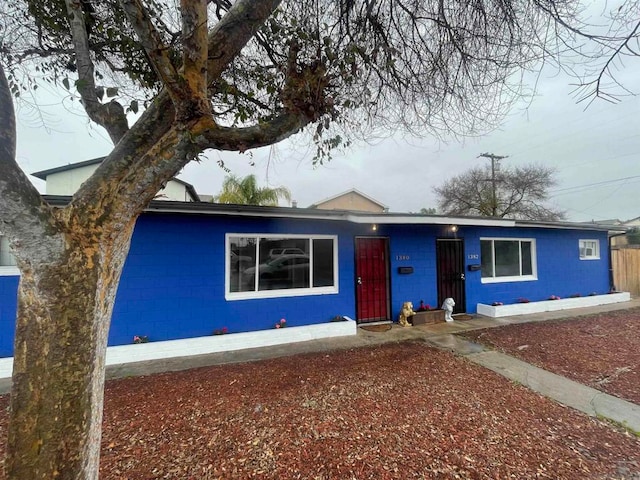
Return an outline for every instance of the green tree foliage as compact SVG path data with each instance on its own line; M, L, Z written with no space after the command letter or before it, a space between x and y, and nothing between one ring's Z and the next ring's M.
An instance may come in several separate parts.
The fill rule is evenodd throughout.
M640 228L636 227L631 228L626 234L627 242L630 245L640 245Z
M222 191L214 197L214 202L226 204L260 205L265 206L277 206L281 198L291 201L291 195L289 190L283 186L273 188L267 187L259 187L255 175L251 174L243 178L240 178L234 175L226 176L223 182Z
M430 207L428 208L422 207L419 212L420 214L429 215L435 215L438 213L436 208Z

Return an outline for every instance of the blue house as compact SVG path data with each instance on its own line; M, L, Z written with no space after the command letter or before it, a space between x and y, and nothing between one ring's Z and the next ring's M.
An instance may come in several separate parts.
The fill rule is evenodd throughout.
M533 302L550 298L608 293L610 289L607 227L592 224L548 223L502 219L391 213L374 213L315 209L226 205L198 202L154 201L138 220L116 298L108 345L131 345L133 336L148 336L152 342L211 337L214 332L244 333L270 331L285 318L287 327L325 326L337 315L363 323L395 320L404 301L438 307L447 296L456 299L455 313L476 313L479 304L512 304L523 298ZM11 357L19 274L3 239L0 250L0 357ZM64 205L70 197L47 197L53 205Z

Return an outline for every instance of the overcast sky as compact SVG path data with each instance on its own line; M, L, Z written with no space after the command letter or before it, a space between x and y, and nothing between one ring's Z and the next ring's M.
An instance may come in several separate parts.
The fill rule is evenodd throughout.
M514 166L534 163L555 167L559 184L552 189L552 204L565 210L570 221L586 221L616 218L627 220L640 216L640 121L640 97L628 96L616 104L597 101L586 109L572 97L572 78L550 74L540 77L536 96L530 104L516 106L499 129L478 138L440 142L430 137L405 139L399 135L372 145L359 145L334 158L329 164L314 168L312 164L313 150L302 145L300 139L294 139L295 149L289 141L270 148L255 150L252 155L210 152L208 161L190 164L178 177L192 184L200 194L218 194L225 174L218 166L216 160L222 158L233 173L242 176L253 173L263 185L288 187L301 208L353 188L378 200L394 212L417 212L423 207L436 207L436 199L431 189L447 178L489 161L476 157L483 152L509 156L502 164ZM58 96L39 95L39 111L18 105L18 162L27 173L107 155L112 147L102 128L90 124L76 104ZM640 61L617 74L626 87L636 92L640 91ZM38 188L44 192L44 182L31 177Z

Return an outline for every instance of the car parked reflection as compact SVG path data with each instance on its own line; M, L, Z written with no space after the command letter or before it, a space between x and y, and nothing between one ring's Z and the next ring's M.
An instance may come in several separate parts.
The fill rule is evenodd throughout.
M301 288L309 287L310 269L309 255L299 254L293 255L281 255L267 261L258 266L258 290ZM255 277L256 267L251 267L244 270L243 275L243 279L247 285L254 285Z

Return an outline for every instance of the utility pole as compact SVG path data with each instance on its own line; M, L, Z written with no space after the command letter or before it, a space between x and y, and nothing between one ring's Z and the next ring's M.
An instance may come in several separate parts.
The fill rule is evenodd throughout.
M508 156L501 156L490 153L482 153L477 157L489 158L491 161L491 167L492 199L492 216L495 217L497 216L497 207L496 182L496 175L495 175L497 163L503 159L508 158Z

